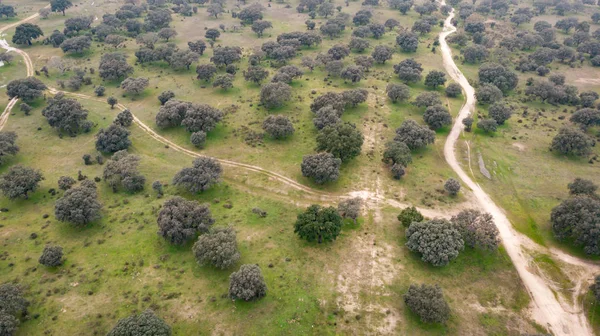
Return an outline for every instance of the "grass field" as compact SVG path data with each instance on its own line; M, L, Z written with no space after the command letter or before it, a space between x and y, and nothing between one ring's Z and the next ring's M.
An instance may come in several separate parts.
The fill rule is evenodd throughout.
M104 182L99 182L99 195L104 207L102 220L80 230L54 220L53 205L62 192L53 197L49 191L61 175L76 177L78 171L92 179L102 175L102 165L83 165L82 154L95 154L93 134L110 123L118 111L102 103L80 100L90 112L89 119L96 123L92 133L60 138L40 114L45 102L37 101L30 117L15 109L4 129L18 133L21 152L0 170L0 174L16 163L40 169L45 177L40 189L27 200L0 199L0 207L9 209L0 216L0 282L21 282L31 303L29 320L23 321L17 334L105 334L120 318L151 307L172 326L175 334L260 335L408 334L413 335L516 335L545 331L530 321L526 313L530 300L505 252L487 253L468 249L444 269L429 266L404 246L406 241L396 208L366 209L357 225L347 222L340 237L332 244L308 244L292 233L295 217L308 204L302 195L259 174L226 167L223 183L204 193L191 195L168 185L165 198L177 195L209 204L218 226L234 226L242 259L234 268L221 271L195 263L190 244L176 248L157 236L156 214L165 199L158 199L149 186L155 179L169 184L176 171L191 164L192 158L158 143L135 126L131 126L132 152L141 157L140 170L147 178L146 191L137 194L113 193ZM164 65L136 66L134 76L150 77L150 86L139 98L124 97L115 83L104 83L93 75L94 85L107 85L107 96L114 95L145 123L155 128L154 118L160 106L156 96L166 88L174 91L178 99L220 106L238 106L209 136L204 154L259 165L310 186L339 194L359 190L377 191L390 198L449 211L467 198L450 198L439 191L452 172L445 164L442 149L448 129L438 131L436 145L415 154L407 175L400 182L393 180L380 160L383 146L403 120L412 118L422 123L422 110L407 103L391 104L384 95L385 84L400 81L390 75L393 64L412 56L424 65L424 74L433 69L441 69L441 55L432 53L426 46L435 40L440 27L422 39L417 54L394 54L394 59L372 69L367 79L353 86L335 78L329 86L321 69L306 74L292 85L295 98L283 108L273 112L257 106L260 87L243 81L240 71L248 66L246 58L240 63L233 89L226 92L211 87L201 88L193 70L176 72ZM316 133L309 108L312 89L320 93L358 87L370 90L369 102L345 112L343 119L356 123L366 136L362 155L343 166L339 182L319 187L301 176L299 165L303 156L314 152ZM264 17L275 25L260 41L248 27L233 33L229 27L240 24L227 14L217 20L208 17L203 8L189 19L174 15L173 25L180 34L174 41L183 49L188 41L204 37L204 27L228 26L216 44L243 46L245 51L286 31L303 30L307 16L281 4L271 3ZM426 325L405 308L402 297L411 283L440 283L453 312L447 325ZM255 263L261 266L269 290L265 298L256 302L232 302L227 296L229 274L242 264ZM261 146L250 147L239 134L244 127L257 131L266 114L277 112L293 118L296 135L282 142L265 138ZM97 43L84 55L64 56L61 50L39 44L24 48L38 70L53 56L60 56L74 68L97 67L100 55L114 50ZM80 2L67 12L66 18L89 13L101 18L103 13L116 11L120 3L102 0ZM66 254L66 264L54 270L41 266L37 261L45 244L61 244ZM419 16L412 10L407 17L381 6L373 9L377 23L394 16L408 28ZM191 150L188 135L183 129L157 130L161 135ZM37 21L47 35L54 29L62 29L65 16L54 14L48 19ZM339 39L324 39L322 46L302 51L303 56L326 51L332 44L349 42L350 30ZM20 59L12 66L0 69L0 77L12 79L25 72ZM68 78L72 73L61 75L52 69L50 78L38 77L54 88L57 80ZM135 43L130 40L122 50L134 64ZM454 116L463 102L461 98L447 100ZM395 33L387 33L381 40L370 43L394 44ZM343 11L353 14L360 9L360 3L352 1ZM250 211L256 206L268 212L267 218L259 218ZM412 97L427 89L421 84L411 86ZM209 48L199 63L207 63L212 52ZM83 86L81 93L93 95L92 86ZM300 56L290 63L298 65ZM231 202L231 210L222 206Z

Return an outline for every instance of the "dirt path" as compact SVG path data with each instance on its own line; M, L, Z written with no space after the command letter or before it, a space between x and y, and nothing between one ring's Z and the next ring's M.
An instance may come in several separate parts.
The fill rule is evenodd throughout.
M522 249L522 235L516 232L502 210L496 205L485 191L467 175L457 161L455 154L455 146L458 138L463 128L462 120L471 114L474 109L476 101L474 89L458 68L452 58L452 52L446 41L446 37L455 32L456 28L450 23L454 15L454 11L445 19L444 30L440 35L439 39L443 56L443 63L446 70L453 79L462 86L467 99L458 116L445 144L444 153L447 162L461 179L474 193L484 210L491 213L500 232L501 237L506 250L519 274L533 301L532 314L534 319L540 324L548 327L554 335L593 335L584 313L577 307L565 307L561 304L552 291L550 285L541 278L531 272L528 266L529 262Z

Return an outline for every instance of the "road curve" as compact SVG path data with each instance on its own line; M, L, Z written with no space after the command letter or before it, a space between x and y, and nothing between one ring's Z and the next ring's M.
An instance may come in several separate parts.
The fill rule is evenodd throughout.
M528 265L528 261L523 252L521 234L516 232L501 208L497 206L486 192L466 174L458 162L455 153L455 145L464 127L462 121L474 111L476 101L474 89L456 65L452 57L452 52L445 39L457 30L451 23L454 16L454 9L444 22L444 29L439 38L443 59L443 64L450 77L462 87L466 97L466 101L459 113L444 146L444 155L449 165L466 185L473 191L482 208L493 216L506 250L532 299L532 317L540 324L549 328L554 335L562 335L577 336L594 335L583 311L574 307L564 307L558 300L548 284L540 277L532 273ZM445 0L440 3L445 6Z

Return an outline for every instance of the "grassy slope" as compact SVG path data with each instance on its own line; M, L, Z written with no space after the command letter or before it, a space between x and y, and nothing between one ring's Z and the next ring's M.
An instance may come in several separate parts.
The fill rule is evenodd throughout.
M354 251L354 243L364 235L373 234L376 245L391 246L390 253L377 256L394 275L384 286L387 297L360 281L358 302L391 308L391 316L397 316L395 331L407 334L514 334L535 330L520 314L529 301L505 253L483 254L467 251L447 268L430 268L404 248L404 234L395 218L398 209L387 208L376 221L373 212L361 219L359 226L347 225L336 243L319 246L304 243L294 236L291 224L300 209L266 190L274 184L259 175L225 169L225 183L202 195L184 194L186 198L210 203L218 225L233 225L236 230L243 263L257 263L262 267L269 289L268 297L255 303L233 303L225 297L230 270L220 271L196 265L189 246L172 247L156 235L155 213L162 202L150 190L136 195L114 194L101 182L99 190L104 207L104 219L87 228L76 229L53 219L53 205L58 196L48 194L60 175L76 176L79 169L90 178L101 176L102 166L84 166L81 155L94 152L93 133L60 139L39 114L43 103L39 102L29 118L17 112L5 128L18 133L21 152L9 164L22 163L42 170L46 179L29 201L0 200L0 206L11 210L0 217L0 239L7 254L0 262L0 282L17 281L24 284L34 318L21 324L19 335L35 334L43 332L74 334L105 333L118 319L134 311L152 307L172 325L177 334L333 334L350 330L360 333L372 331L373 326L388 320L386 311L371 312L365 305L359 313L360 319L339 309L336 303L340 295L338 275L360 258L371 258L370 251ZM244 107L210 135L207 153L258 163L269 162L268 168L301 180L296 167L302 155L312 152L314 134L306 102L293 101L282 113L296 113L298 133L286 143L278 144L267 140L265 147L252 148L232 136L232 129L262 118L267 112ZM144 70L136 67L136 75L151 76L151 89L135 100L120 98L150 125L159 106L154 96L163 89L174 89L181 99L217 104L225 97L257 97L259 90L238 80L235 86L245 89L224 94L212 89L198 89L198 83L183 85L183 79L192 77L192 73L176 74L154 66ZM442 140L436 146L417 155L406 179L396 184L384 175L387 192L412 200L422 199L425 192L436 193L435 188L452 173L443 165ZM402 295L411 282L440 283L455 313L446 327L424 325L403 307ZM131 127L134 153L142 156L141 169L149 182L156 180L168 182L175 172L192 160L158 144L135 127ZM406 117L420 118L421 112L408 104L392 106L378 94L385 107L375 108L360 107L347 113L344 117L358 123L373 119L386 124L384 139L392 138L394 128ZM344 168L343 179L327 189L341 191L354 185L363 172L381 168L377 152L371 161L364 154ZM52 271L36 263L45 243L63 245L67 258L66 265ZM108 125L116 113L103 104L82 101L90 111L90 118L101 127ZM51 55L62 55L62 51L48 47L37 46L27 49L39 69ZM417 55L428 69L439 66L439 56L432 57L422 48ZM74 59L82 65L96 66L100 51L95 47L94 53ZM55 16L40 22L46 32L59 27L63 18ZM177 130L164 133L181 144L187 144L187 133ZM306 96L310 89L302 79L294 87L294 92ZM249 210L257 206L268 211L268 218L258 219ZM396 54L393 62L373 71L390 71L392 65L406 56ZM383 87L385 82L371 79L358 85ZM494 313L472 307L505 307L506 311ZM220 205L226 200L232 201L233 209L225 209ZM177 189L166 187L167 195L181 194ZM451 105L455 114L461 100L452 100ZM119 90L111 86L108 94L118 94ZM181 43L188 39L182 33L177 40ZM315 72L316 84L323 75ZM184 20L204 19L203 15ZM334 80L341 88L345 85L339 80ZM392 43L392 33L385 37ZM414 94L423 89L417 85ZM246 38L254 37L246 30ZM29 238L35 231L37 239ZM382 140L375 150L381 150ZM359 8L352 3L353 12Z

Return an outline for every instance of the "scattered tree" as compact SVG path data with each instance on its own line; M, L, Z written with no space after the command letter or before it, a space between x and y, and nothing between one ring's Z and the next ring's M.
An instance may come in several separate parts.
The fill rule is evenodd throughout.
M241 258L237 248L236 233L232 227L228 227L226 228L214 228L199 237L197 242L194 244L192 250L199 265L210 264L215 267L222 269L228 268L237 262Z
M452 217L451 221L461 233L465 244L471 247L492 250L496 250L501 242L498 229L495 224L492 216L488 213L483 213L477 210L471 209L467 209Z
M408 291L404 296L404 302L410 310L419 316L421 321L425 323L444 323L450 318L450 309L445 299L444 298L442 289L437 285L433 286L424 284L420 286L413 284L411 284Z
M122 126L118 124L112 123L109 127L105 129L101 129L96 136L96 149L101 152L114 153L123 150L127 149L131 145L131 141L129 138L130 132Z
M209 157L199 157L193 161L193 166L189 168L184 168L174 176L173 180L173 184L183 188L192 193L196 193L207 190L213 185L219 182L222 174L222 168L220 164L216 159Z
M267 289L260 267L257 265L251 265L247 264L241 266L238 272L233 272L230 276L229 296L232 300L236 300L240 299L246 301L256 300L265 296Z
M55 204L55 215L57 220L63 222L69 222L76 226L83 226L96 220L100 219L102 206L99 202L97 196L96 186L94 182L89 180L84 180L80 186L66 190L64 194Z
M435 130L439 129L452 123L452 117L449 112L447 108L441 105L428 106L423 116L425 123L431 128Z
M427 128L428 127L421 126L414 121L409 119L404 121L398 129L396 129L396 135L394 141L402 142L406 144L411 150L414 150L425 147L429 144L434 143L435 139L435 132Z
M262 127L265 132L271 136L276 139L281 139L290 136L294 133L294 128L292 123L289 118L283 115L270 115L263 121Z
M151 333L154 336L171 336L172 332L170 326L166 324L164 320L154 314L152 310L149 309L138 315L133 315L119 320L115 326L106 336L140 335Z
M56 129L60 132L65 132L74 137L80 130L84 131L90 128L90 123L86 120L88 113L79 102L74 99L66 98L63 93L58 93L52 98L48 99L48 104L42 111L42 115L47 119L50 126Z
M316 139L318 151L327 151L343 161L347 161L359 155L360 153L364 138L355 125L348 123L340 123L324 127L318 134Z
M431 263L434 266L445 266L452 260L458 256L459 252L464 249L464 242L459 231L447 220L440 218L422 222L412 222L406 232L407 241L406 245L409 250L420 253L423 261Z
M444 185L444 189L452 196L456 196L460 190L461 187L460 182L453 178L449 178L445 183Z
M262 86L260 96L260 100L263 105L268 109L278 108L282 106L291 99L291 87L285 83L278 82L276 83L269 83Z
M306 211L298 215L297 220L294 226L294 232L298 234L300 238L307 240L309 242L317 241L318 243L327 242L335 240L341 231L342 223L342 218L334 207L330 207L324 208L318 205L310 205Z
M160 211L157 220L159 228L158 234L174 244L182 245L194 238L199 232L206 233L214 223L212 216L207 204L200 204L194 201L189 201L177 196L166 201Z
M55 267L59 266L63 264L63 250L61 246L46 246L44 249L42 254L39 259L39 263L45 266L50 267Z
M6 91L7 94L11 99L16 97L25 101L32 101L42 96L43 95L43 91L47 89L46 85L44 84L38 79L34 77L27 77L22 79L15 79L8 83Z
M303 176L311 178L318 184L322 184L331 181L337 180L339 176L339 171L342 160L334 157L332 153L319 153L312 155L305 155L301 165L301 169Z
M23 44L32 45L31 40L36 39L44 35L40 27L36 25L29 23L23 23L16 27L16 29L12 39L12 42L16 44Z
M568 184L568 187L570 195L581 195L594 196L598 186L589 180L580 178L576 178L574 181Z
M565 126L560 129L558 133L553 139L551 145L551 149L563 154L581 156L586 155L590 152L591 148L595 143L594 140L589 137L579 129L573 127Z

